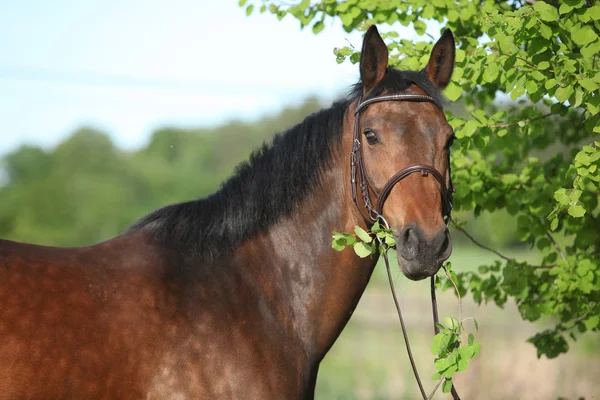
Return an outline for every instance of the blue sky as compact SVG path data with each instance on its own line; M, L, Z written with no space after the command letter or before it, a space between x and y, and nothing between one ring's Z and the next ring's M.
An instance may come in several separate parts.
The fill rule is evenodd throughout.
M332 48L347 45L347 40L360 47L361 35L345 33L339 25L331 24L317 37L310 30L300 31L298 22L289 16L282 21L269 14L247 16L234 0L211 1L199 0L145 1L88 0L79 2L62 0L0 1L0 155L26 143L51 147L83 125L96 127L108 133L119 146L130 149L144 145L153 129L166 125L190 127L215 125L231 118L249 119L276 112L286 105L294 104L311 94L330 99L345 91L358 77L357 66L348 63L337 65ZM407 39L414 39L414 33L408 30L400 33Z

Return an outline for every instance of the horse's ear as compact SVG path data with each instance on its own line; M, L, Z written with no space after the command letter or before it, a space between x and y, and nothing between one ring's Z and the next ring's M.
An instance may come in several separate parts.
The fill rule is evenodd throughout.
M372 25L367 31L364 38L362 47L360 63L360 73L364 94L368 93L371 90L383 79L388 63L388 50L375 25Z
M442 90L447 86L451 78L455 61L455 43L453 35L450 29L446 29L436 44L433 49L428 63L424 70L428 79L435 84Z

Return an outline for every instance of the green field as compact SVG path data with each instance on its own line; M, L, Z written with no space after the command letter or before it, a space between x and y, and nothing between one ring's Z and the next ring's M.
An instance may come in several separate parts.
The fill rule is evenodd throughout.
M479 307L469 297L463 301L463 313L465 317L475 317L480 324L476 337L482 344L482 351L473 361L466 372L458 374L455 379L457 388L463 399L555 399L559 396L574 400L583 395L587 399L597 398L600 392L600 359L597 355L600 348L598 339L592 335L585 335L576 343L570 341L571 351L554 359L537 359L535 348L525 340L543 327L545 322L533 324L521 320L515 305L509 301L503 310L492 304ZM421 399L408 361L397 316L389 289L384 265L379 263L368 288L348 325L321 365L317 387L317 399ZM435 382L430 378L434 372L433 357L429 351L432 336L431 309L429 295L429 280L414 282L405 279L397 269L394 273L396 285L415 356L427 392L432 389ZM454 270L469 270L495 259L493 254L468 245L456 244L451 260ZM452 292L438 294L440 316L457 315L457 303ZM524 250L506 252L519 260L535 261L536 253ZM439 391L435 398L452 398ZM473 329L473 324L466 322L466 329Z

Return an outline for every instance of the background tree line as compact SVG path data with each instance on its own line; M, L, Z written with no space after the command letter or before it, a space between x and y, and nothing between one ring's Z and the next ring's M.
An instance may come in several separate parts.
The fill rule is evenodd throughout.
M48 150L27 144L2 158L0 180L0 238L47 245L70 246L87 245L108 239L123 231L127 226L151 211L168 204L190 200L204 196L216 190L221 182L231 174L236 164L247 158L251 151L275 133L291 126L322 106L316 98L308 98L300 105L286 108L281 113L252 122L231 121L215 128L185 129L171 127L159 129L152 133L147 145L136 151L123 151L114 145L107 134L89 127L79 129L54 148Z

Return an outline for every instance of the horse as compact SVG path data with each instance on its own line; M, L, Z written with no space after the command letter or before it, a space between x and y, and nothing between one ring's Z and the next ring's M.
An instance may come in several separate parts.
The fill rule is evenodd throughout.
M388 48L373 25L364 36L359 64L360 79L348 96L315 113L253 152L214 193L204 198L166 206L147 215L110 240L85 247L57 248L0 240L0 399L313 399L319 365L349 320L372 274L378 257L358 258L350 248L339 252L331 247L332 231L351 232L356 225L368 230L376 219L384 219L395 235L399 269L412 281L434 275L452 250L444 210L450 180L449 155L453 132L445 117L442 90L448 85L454 68L455 48L453 33L447 29L433 47L426 67L420 71L401 71L388 66ZM378 195L398 170L405 173L387 188L386 200Z

